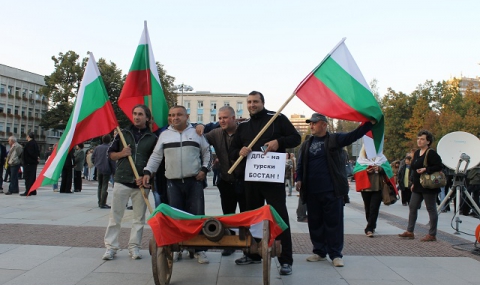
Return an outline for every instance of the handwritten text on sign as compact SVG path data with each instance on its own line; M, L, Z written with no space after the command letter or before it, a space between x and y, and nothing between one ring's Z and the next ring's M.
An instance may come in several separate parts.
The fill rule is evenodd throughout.
M253 151L247 156L245 174L245 181L271 182L282 183L284 182L286 155L285 153L269 152L265 154L257 151Z

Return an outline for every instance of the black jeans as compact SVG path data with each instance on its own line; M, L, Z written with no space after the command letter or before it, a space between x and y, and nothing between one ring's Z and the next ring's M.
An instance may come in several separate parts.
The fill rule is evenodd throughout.
M60 188L60 193L67 193L71 192L72 184L72 168L68 167L63 169L62 170L62 178Z
M324 258L328 254L331 260L338 257L343 258L342 252L344 244L344 196L336 197L333 191L331 192L311 193L307 193L307 198L308 224L311 241L313 245L313 253L317 254Z
M74 190L77 191L81 191L82 189L82 171L80 171L74 170Z
M101 207L106 205L108 194L108 185L110 177L110 174L103 174L99 172L98 173L98 187L97 191L98 201L98 206Z
M372 232L376 229L377 221L379 213L379 209L382 201L382 195L381 191L361 191L362 198L364 202L365 213L367 222L367 225L365 229L365 234L369 231Z
M237 180L234 182L228 182L220 178L217 182L217 186L220 193L221 203L223 214L232 214L236 212L237 204L238 204L240 213L246 211L246 202L245 191L243 181Z
M282 247L282 251L281 255L278 259L281 264L287 264L292 265L293 263L292 246L291 233L289 221L289 217L286 205L286 200L285 183L251 182L245 181L246 206L247 210L253 210L261 207L265 205L265 202L270 205L275 209L286 224L289 227L279 235L276 239L281 241Z
M35 164L31 165L26 165L23 167L24 173L23 175L25 180L25 185L26 189L25 193L29 193L28 192L35 181L36 177L36 175L37 165ZM36 191L31 192L34 193L36 193Z

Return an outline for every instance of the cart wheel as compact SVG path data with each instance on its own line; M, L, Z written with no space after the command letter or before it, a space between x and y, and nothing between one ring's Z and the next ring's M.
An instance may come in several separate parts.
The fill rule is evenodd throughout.
M152 261L152 265L154 281L156 285L164 285L169 284L172 273L173 261L173 253L170 246L157 247L155 243L155 247L151 248L152 255L151 259Z
M263 284L265 285L269 285L270 283L270 279L271 257L271 250L268 245L269 240L270 236L269 221L265 219L263 227L263 237L261 243L262 248L263 270Z

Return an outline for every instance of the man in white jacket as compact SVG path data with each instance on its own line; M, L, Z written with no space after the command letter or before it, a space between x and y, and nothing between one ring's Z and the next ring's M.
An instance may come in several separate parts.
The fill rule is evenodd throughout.
M197 134L195 129L188 121L189 117L185 107L176 105L170 108L168 116L171 123L167 130L162 132L144 170L143 185L149 185L152 173L156 172L162 160L165 159L165 175L167 179L167 193L169 201L169 205L173 207L195 215L205 215L204 186L204 182L207 173L211 167L211 161L210 148L208 143L204 137ZM200 251L195 254L199 263L209 263L204 251Z

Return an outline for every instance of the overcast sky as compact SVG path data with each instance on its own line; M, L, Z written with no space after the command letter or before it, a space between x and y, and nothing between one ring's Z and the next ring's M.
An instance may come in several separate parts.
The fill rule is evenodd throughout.
M84 57L91 51L97 60L102 57L117 64L124 74L128 72L146 19L156 60L163 64L168 74L175 77L177 84L184 83L190 85L197 91L245 93L256 89L265 95L267 109L277 111L302 80L344 36L346 43L368 83L376 78L381 96L390 87L397 91L412 92L416 86L430 79L435 81L446 80L454 76L477 77L480 73L480 22L479 18L480 4L479 0L453 1L434 0L372 1L323 1L319 0L275 1L250 0L238 1L181 0L171 1L90 1L67 1L61 0L33 1L4 1L0 6L0 63L47 76L53 71L52 55L72 50ZM295 113L309 115L313 112L296 97L283 112L288 115Z

